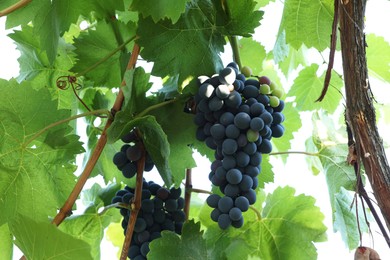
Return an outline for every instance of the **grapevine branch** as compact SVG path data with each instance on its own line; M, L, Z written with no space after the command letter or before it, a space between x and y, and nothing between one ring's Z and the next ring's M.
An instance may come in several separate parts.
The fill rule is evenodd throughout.
M5 16L29 4L32 0L22 0L12 5L7 8L6 8L1 11L0 12L0 17Z
M190 168L188 169L186 169L186 173L185 192L185 198L184 211L186 218L186 220L188 220L190 208L191 195L192 191L192 169Z
M126 260L128 256L128 252L132 238L133 233L138 214L141 207L142 192L143 180L143 175L145 164L146 153L145 148L142 142L140 142L140 148L142 155L139 161L137 161L137 167L136 184L134 197L131 204L131 212L129 221L127 227L125 237L123 244L121 253L120 260Z
M100 137L94 150L77 182L74 188L66 201L63 206L53 220L52 223L58 226L71 212L72 207L77 199L81 191L89 177L107 142L107 130L112 123L115 115L117 111L121 109L124 98L122 89L120 89L113 106L111 110L112 117L108 118L107 122ZM136 63L140 48L136 43L133 48L133 51L127 67L128 70L134 68ZM122 86L125 86L126 84L125 80L122 81Z

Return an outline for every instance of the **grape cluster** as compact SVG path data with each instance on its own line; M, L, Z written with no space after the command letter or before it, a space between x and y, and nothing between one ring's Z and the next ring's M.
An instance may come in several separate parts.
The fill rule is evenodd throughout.
M205 142L208 147L215 150L215 160L211 165L211 170L209 178L213 185L217 186L224 195L223 197L216 194L210 195L206 201L209 206L213 208L211 215L212 220L219 223L220 228L225 229L231 225L238 228L244 224L242 213L248 210L249 206L256 202L256 194L255 190L258 185L257 177L261 170L262 153L271 153L272 145L270 141L272 137L281 137L285 131L282 123L285 116L281 113L284 107L284 102L279 99L284 93L266 77L252 78L246 79L244 75L239 72L237 64L231 63L217 74L211 77L203 76L198 77L199 90L195 96L196 110L194 121L197 126L196 136L198 140Z
M113 162L122 173L125 178L132 178L137 172L137 161L141 159L142 154L141 145L141 141L136 134L135 130L131 130L128 134L124 135L121 139L125 144L121 147L120 151L115 154L113 158ZM153 170L154 164L151 158L147 152L146 154L145 166L144 171L148 171Z
M128 254L128 258L136 260L146 259L146 256L149 251L149 243L153 240L160 237L163 230L169 230L181 235L182 226L185 219L185 213L183 212L184 204L184 200L181 196L181 188L175 188L167 189L151 181L147 182L144 179L142 189L141 208L138 214L134 229L134 231ZM117 202L129 204L133 199L135 190L127 186L122 190L118 191L112 200L112 204ZM122 224L125 234L131 212L126 208L120 208L120 212L123 217Z

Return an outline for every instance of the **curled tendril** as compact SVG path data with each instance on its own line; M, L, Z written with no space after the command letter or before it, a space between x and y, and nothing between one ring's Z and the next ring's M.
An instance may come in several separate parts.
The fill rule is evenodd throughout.
M76 90L80 90L82 87L82 85L78 83L77 82L77 77L68 75L69 76L62 76L58 77L56 81L56 85L59 89L64 90L68 89L70 84L71 86L73 91L78 100L79 100L88 111L92 111L90 109L77 94Z

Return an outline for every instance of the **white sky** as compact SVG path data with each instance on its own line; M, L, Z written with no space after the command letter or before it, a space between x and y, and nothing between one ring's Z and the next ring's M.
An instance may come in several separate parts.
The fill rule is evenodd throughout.
M347 259L353 259L353 252L349 252L345 247L338 233L334 234L332 230L331 209L329 203L328 192L324 175L320 173L318 176L313 176L307 169L305 157L301 155L291 155L286 165L284 165L273 158L275 178L275 184L267 185L266 190L271 192L277 185L284 186L288 185L295 188L298 194L302 193L313 196L317 199L316 205L321 207L322 212L326 215L325 223L329 228L327 233L329 242L319 243L316 245L318 252L318 260L325 260L332 259L336 260ZM388 30L390 9L390 1L385 0L368 1L366 13L366 33L374 33L385 38L390 43L390 31ZM7 79L17 76L19 71L17 59L19 55L10 39L5 35L13 31L5 31L4 27L5 17L0 18L0 78ZM256 32L261 35L267 35L267 37L262 37L261 41L268 51L272 49L278 29L278 24L273 21L281 16L283 5L279 0L267 6L264 19L261 26ZM198 188L209 189L208 173L209 169L209 162L203 158L197 156L196 160L200 167L194 169L193 179L194 187ZM373 225L374 237L374 242L369 236L365 236L363 244L367 246L374 247L379 253L383 259L390 255L390 251L380 234L377 233L379 229ZM309 126L295 135L292 144L292 150L305 151L304 143L305 138L311 134L311 130ZM102 259L116 259L116 250L111 247L109 242L103 241ZM14 259L19 259L21 255L19 251L14 255ZM384 83L379 82L382 87ZM303 120L310 120L309 117ZM390 103L388 99L386 103Z

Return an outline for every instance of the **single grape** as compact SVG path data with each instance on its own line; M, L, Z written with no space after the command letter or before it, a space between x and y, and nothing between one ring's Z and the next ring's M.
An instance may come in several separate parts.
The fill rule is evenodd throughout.
M245 86L242 92L243 97L246 99L252 98L256 98L257 97L259 93L259 89L256 87L252 85L249 85Z
M226 176L226 180L231 184L237 184L241 182L243 176L242 175L241 171L240 171L237 169L234 168L227 171Z
M259 89L261 94L265 94L266 95L270 94L271 90L270 92L270 86L266 84L262 84Z
M242 217L242 211L237 207L233 207L229 212L229 216L232 221L237 221L241 219Z
M235 153L236 152L238 147L237 142L233 139L225 139L222 144L222 149L223 153L228 154L226 155L231 155Z
M219 120L222 125L226 126L233 123L234 121L234 115L230 112L226 112L221 115L220 120Z
M210 110L212 111L216 111L220 110L223 106L224 105L224 101L218 97L216 96L215 96L210 100L208 105Z
M245 77L250 77L252 75L252 71L250 67L246 66L243 66L241 69L241 73L244 74Z
M218 224L221 229L223 229L223 230L228 228L231 224L231 220L228 214L221 214L218 218Z
M273 119L273 121L272 119L273 124L281 124L284 120L284 115L280 112L274 112L272 115Z
M260 76L259 78L258 76L258 80L259 84L264 84L271 85L271 81L268 77L264 76Z
M229 197L232 197L233 198L239 195L240 191L239 187L238 186L238 185L228 183L223 190L224 194Z
M165 208L168 212L172 212L177 210L178 205L177 204L177 200L175 199L169 199L165 201Z
M218 203L221 198L218 194L211 194L206 200L208 206L213 207L211 208L216 208L218 207Z
M223 213L228 213L231 208L233 207L233 203L234 203L232 198L227 196L223 196L218 202L218 209Z
M156 195L159 198L164 201L168 198L170 193L168 189L161 187L163 188L158 189Z
M119 168L119 167L122 168L128 161L128 160L125 153L123 152L118 152L114 155L113 160L114 164Z
M270 141L266 139L264 139L261 144L258 148L258 149L261 153L265 153L266 154L271 152L272 150L272 145Z
M219 81L224 84L228 85L232 85L234 82L236 78L236 71L230 67L226 67L220 71L219 77Z
M238 208L243 212L246 212L249 208L249 200L244 196L240 196L236 198L234 202L234 206Z
M221 124L214 124L210 129L211 136L215 139L219 140L224 138L225 136L225 126Z
M126 151L126 155L128 159L128 160L133 161L137 161L141 158L142 154L139 143L129 147Z
M138 217L135 224L134 229L135 232L139 233L145 230L147 225L145 220L142 218Z
M147 254L150 250L149 247L149 242L145 242L141 245L140 252L145 258Z
M259 139L259 132L251 129L250 128L247 132L246 137L249 142L254 142Z
M255 117L251 119L250 124L250 129L257 132L261 131L264 127L265 124L262 118L259 117Z
M154 201L149 199L147 199L142 201L141 206L142 211L148 213L152 213L154 210Z
M128 143L133 142L137 140L137 136L135 132L134 131L130 131L129 133L123 136L122 136L121 140L123 141L121 142Z
M240 152L236 153L236 158L237 166L240 167L244 167L248 165L250 161L250 156L246 153L243 151L238 151Z
M214 208L211 213L210 216L213 221L217 222L219 217L222 213L221 212L218 208Z
M276 96L271 96L269 97L270 101L270 106L273 107L278 107L280 102L279 98Z
M205 98L209 98L214 94L214 90L215 90L213 86L212 85L208 83L203 83L205 84L202 84L199 88L198 92L200 96L200 97Z
M228 97L230 93L230 89L228 85L227 85L221 84L223 85L219 85L215 90L217 98L224 99Z
M133 259L141 253L140 250L139 246L135 245L134 245L130 246L130 247L128 251L128 257L131 259Z
M240 129L239 129L233 124L228 125L225 129L225 134L227 138L236 139L240 134Z
M243 175L241 182L239 183L239 187L241 191L247 191L252 188L253 184L253 178L248 175Z
M249 115L247 113L241 112L234 117L234 124L240 129L247 129L249 127L251 119Z

